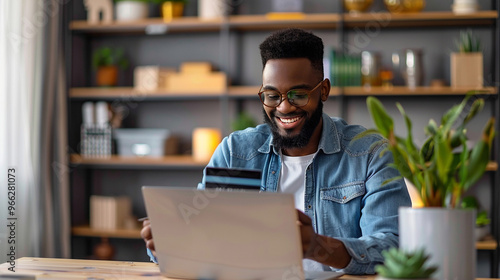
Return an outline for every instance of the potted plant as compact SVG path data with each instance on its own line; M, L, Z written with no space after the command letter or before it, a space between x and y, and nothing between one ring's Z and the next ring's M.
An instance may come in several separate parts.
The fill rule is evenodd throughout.
M93 52L92 61L92 66L97 72L96 76L96 80L97 86L116 86L118 78L118 68L125 69L128 67L128 61L125 57L123 49L119 48L115 49L108 47L100 47Z
M116 21L130 21L142 19L148 17L148 10L149 6L148 5L151 0L114 0L116 12Z
M249 127L254 127L257 125L254 119L249 113L245 112L242 112L238 114L238 116L231 125L233 131L242 130L243 130Z
M442 117L440 126L432 118L424 129L428 137L420 149L416 146L412 136L412 121L398 102L397 106L409 130L406 138L396 135L393 121L380 101L374 97L367 97L367 105L376 128L368 130L356 137L371 134L379 134L387 138L387 150L393 154L394 162L391 166L397 169L403 177L415 186L423 204L423 208L414 208L404 207L399 209L399 223L400 245L403 249L412 250L422 247L431 255L431 263L439 266L436 278L443 279L445 274L450 279L475 279L476 252L474 235L475 211L460 209L460 203L463 193L473 185L483 174L489 161L494 131L494 118L490 118L486 124L481 137L471 149L467 146L466 126L484 106L484 100L480 98L471 99L472 94L468 94L461 103L452 107Z
M450 62L450 72L451 70L450 78L451 82L450 83L452 87L483 88L483 57L480 40L472 34L472 32L470 29L460 32L459 40L455 42L458 52L451 53Z
M384 258L384 265L375 265L375 270L378 274L377 280L398 279L431 279L432 274L437 270L437 266L428 266L427 263L429 257L423 248L417 250L413 252L409 252L405 250L393 247L388 250L381 251Z
M169 22L174 19L177 18L182 17L185 5L187 2L187 0L150 0L154 3L160 5L160 9L162 17L164 21L165 22Z
M481 210L479 203L475 196L470 195L462 199L461 206L464 209L475 209L477 213L475 224L476 225L475 230L475 240L479 241L485 238L490 232L489 223L490 225L491 221L488 217L486 210Z

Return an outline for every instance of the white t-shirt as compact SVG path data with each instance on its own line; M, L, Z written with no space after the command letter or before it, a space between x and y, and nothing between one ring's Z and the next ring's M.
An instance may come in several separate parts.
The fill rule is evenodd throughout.
M289 193L294 194L295 200L295 207L303 212L305 207L304 203L305 189L305 174L307 166L311 163L316 153L304 156L297 156L295 157L282 155L282 163L279 182L278 187L278 192Z
M295 207L303 212L305 208L304 202L305 192L305 175L306 169L312 161L316 153L310 155L293 157L289 156L281 155L282 161L282 165L280 174L280 178L278 186L278 192L290 193L294 194L295 202ZM306 271L320 271L324 270L322 264L309 259L303 259L303 269Z

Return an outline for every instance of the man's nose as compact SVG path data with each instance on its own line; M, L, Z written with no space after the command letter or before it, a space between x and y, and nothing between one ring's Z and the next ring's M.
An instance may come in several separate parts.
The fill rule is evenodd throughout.
M287 113L295 110L296 108L295 106L290 103L287 97L285 97L281 103L276 109L281 112L283 113Z

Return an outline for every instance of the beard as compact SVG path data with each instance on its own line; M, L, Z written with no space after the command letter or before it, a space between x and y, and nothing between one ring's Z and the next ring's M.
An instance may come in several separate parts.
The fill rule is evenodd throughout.
M311 116L311 117L306 120L298 135L293 136L291 130L285 130L286 135L281 135L275 119L275 114L276 110L270 111L271 119L267 114L263 107L264 122L270 126L273 137L273 144L277 150L287 149L294 148L301 148L306 146L309 142L315 129L318 125L322 117L323 102L319 102L317 107Z

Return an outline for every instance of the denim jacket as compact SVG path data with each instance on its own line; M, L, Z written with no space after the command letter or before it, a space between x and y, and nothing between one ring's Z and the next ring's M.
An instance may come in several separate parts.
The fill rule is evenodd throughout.
M353 141L353 137L366 129L360 126L348 125L344 120L323 115L323 128L317 154L306 170L305 212L312 220L316 233L335 238L343 242L352 258L351 262L342 271L349 274L373 274L375 265L384 261L380 251L398 245L398 207L412 205L403 179L397 180L382 186L385 180L401 175L396 169L386 166L393 160L390 152L381 153L387 145L386 140L376 135L367 136ZM277 192L281 165L279 153L273 148L271 131L267 125L263 124L256 127L234 132L224 139L213 154L208 166L258 169L262 171L261 191ZM204 188L205 177L197 188ZM326 270L338 270L332 267L322 266Z
M396 169L386 166L393 161L390 152L381 153L387 145L384 139L373 134L354 141L353 137L366 129L360 126L348 125L343 119L331 118L323 114L323 129L317 153L311 164L307 167L305 180L306 184L304 206L305 212L312 220L316 233L338 239L343 242L352 258L348 266L341 270L348 274L373 274L375 265L384 261L380 251L398 245L398 207L403 206L410 206L411 202L403 180L396 180L382 186L383 181L400 175ZM259 169L262 173L261 191L277 192L281 163L279 154L272 145L272 135L268 125L259 125L257 127L235 132L222 140L207 166ZM197 188L204 189L205 177ZM323 266L324 270L337 270L336 268ZM149 250L148 254L156 261Z

